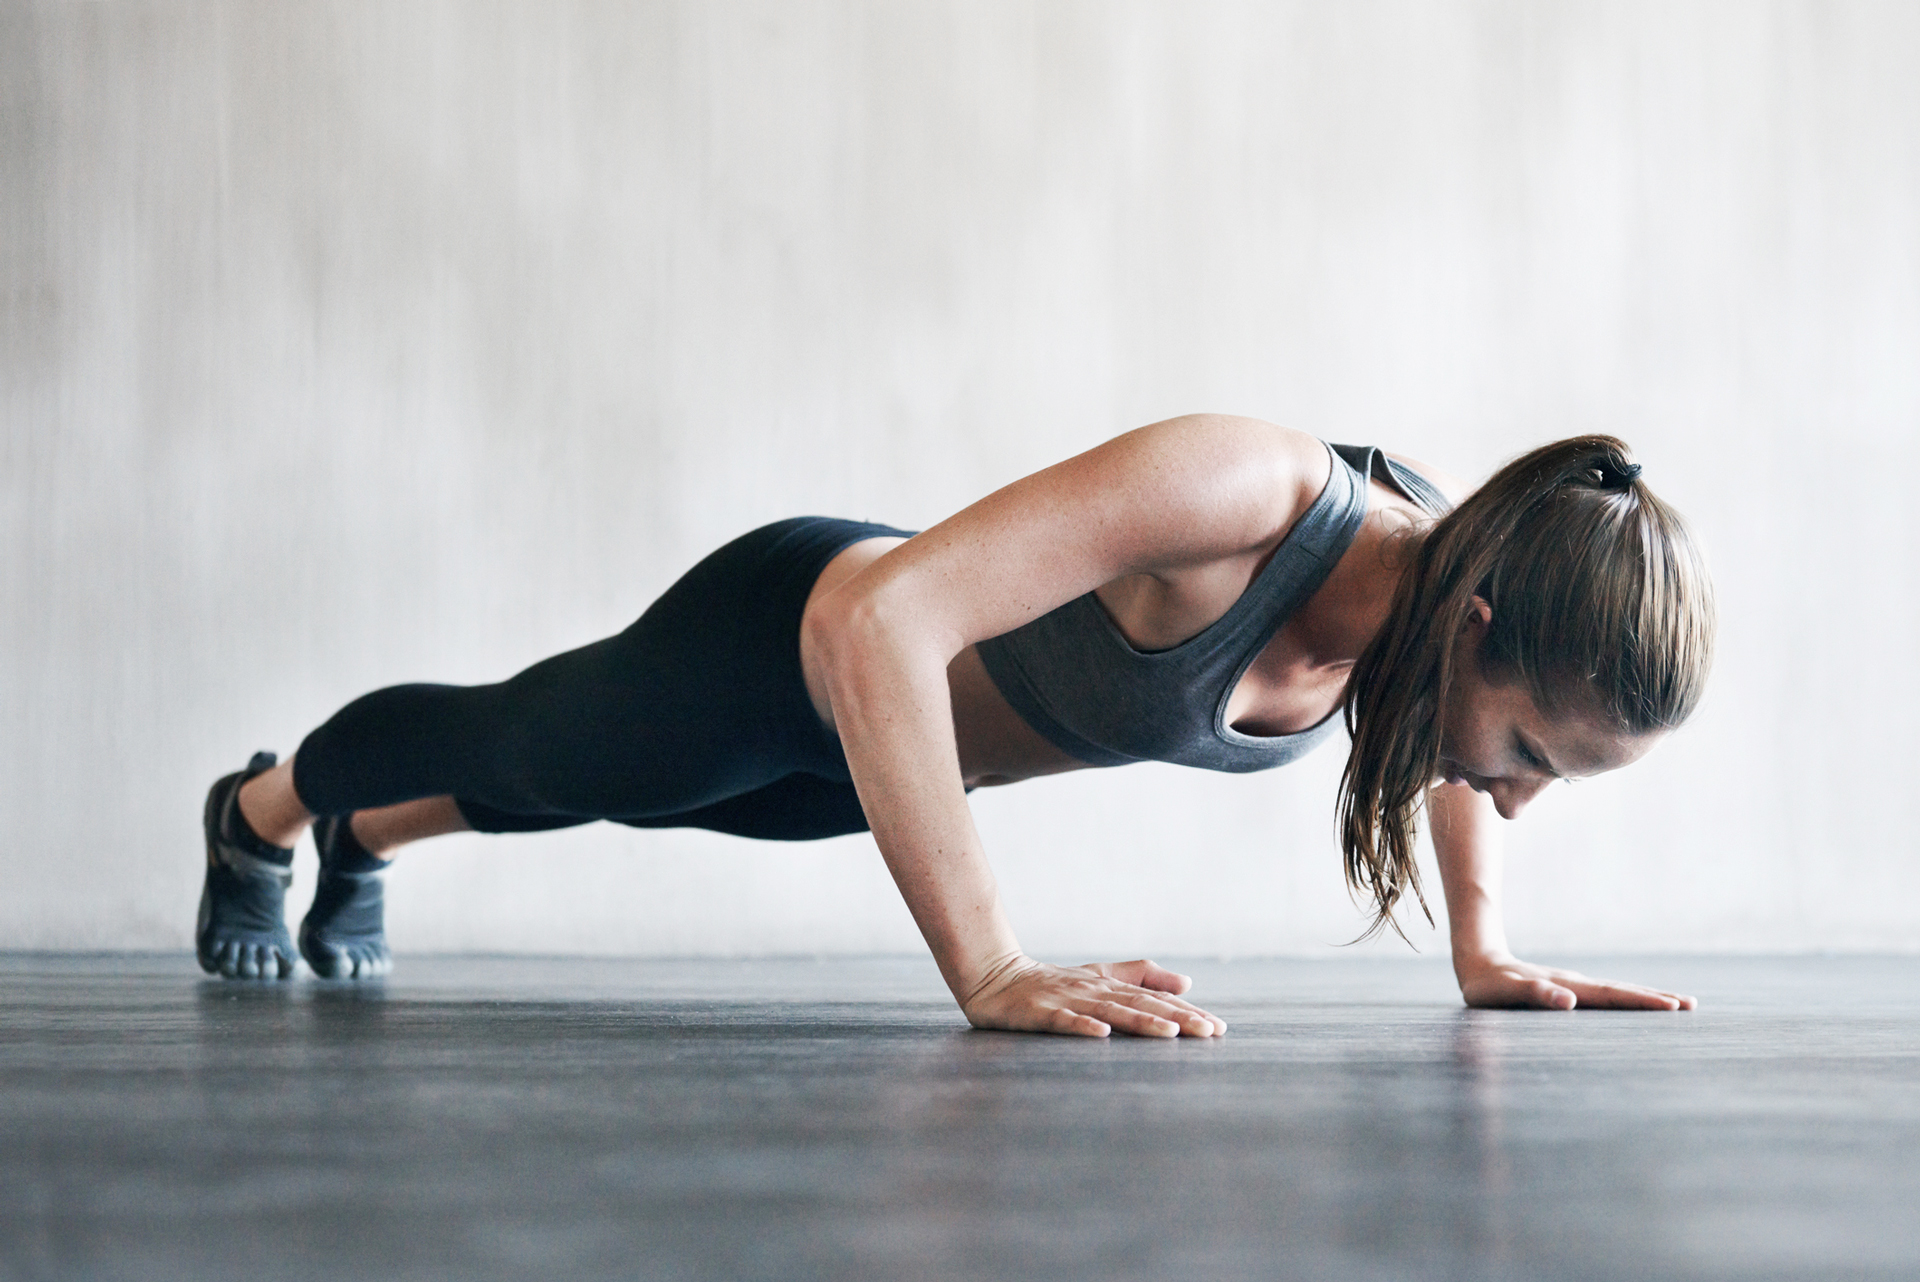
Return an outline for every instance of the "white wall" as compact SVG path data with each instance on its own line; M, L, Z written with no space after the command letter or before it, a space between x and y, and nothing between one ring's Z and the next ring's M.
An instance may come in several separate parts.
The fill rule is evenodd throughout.
M198 890L198 807L206 783L261 745L285 750L349 696L399 680L481 681L621 626L697 555L755 523L805 510L925 524L1008 479L1137 424L1196 408L1258 414L1340 440L1383 443L1473 475L1543 438L1594 427L1623 433L1710 543L1724 600L1724 649L1709 702L1693 725L1636 770L1551 793L1517 829L1510 909L1517 943L1544 950L1908 948L1920 937L1920 875L1908 798L1916 699L1916 427L1920 425L1920 8L1907 3L899 3L0 3L0 729L0 947L184 947ZM1323 952L1355 931L1330 833L1337 750L1253 779L1143 766L981 794L975 805L1029 948L1056 954ZM601 826L546 838L449 838L408 856L392 881L398 947L631 953L833 952L918 947L867 838L787 847Z

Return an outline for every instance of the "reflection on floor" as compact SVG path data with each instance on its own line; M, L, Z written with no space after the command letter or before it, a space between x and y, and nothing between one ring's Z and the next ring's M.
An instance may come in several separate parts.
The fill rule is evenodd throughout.
M1233 1023L1221 1042L1083 1041L967 1032L926 961L663 962L405 958L385 985L203 981L189 959L0 956L0 1277L41 1279L658 1278L662 1279L1231 1278L1380 1279L1914 1278L1920 1267L1920 959L1632 960L1620 976L1697 992L1695 1015L1468 1013L1432 962L1192 962L1197 998Z

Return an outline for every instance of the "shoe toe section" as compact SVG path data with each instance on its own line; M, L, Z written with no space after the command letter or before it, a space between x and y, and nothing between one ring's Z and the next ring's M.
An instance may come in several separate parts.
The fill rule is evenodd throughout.
M215 858L207 866L196 930L196 955L203 970L236 979L274 979L292 976L295 952L284 923L283 904L287 874L284 869L263 867L237 871Z
M375 979L387 974L391 965L383 927L384 903L379 876L333 872L323 864L313 903L300 925L299 948L317 977L345 979Z
M340 977L349 970L349 965L342 951L319 941L310 940L305 943L303 954L316 977L329 979Z
M203 942L197 952L198 963L206 973L232 979L259 980L284 980L292 977L297 964L289 943L270 939L249 938L244 936L223 938L216 936Z

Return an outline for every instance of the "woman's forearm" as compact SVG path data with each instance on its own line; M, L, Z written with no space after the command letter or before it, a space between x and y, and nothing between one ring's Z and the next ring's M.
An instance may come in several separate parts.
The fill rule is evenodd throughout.
M859 575L810 604L802 625L802 662L816 673L876 843L957 1004L976 1027L1095 1036L1118 1032L1147 1036L1218 1036L1226 1024L1183 998L1192 981L1144 959L1073 967L1044 964L1024 955L1002 908L995 880L967 803L953 718L948 666L969 641L963 630L914 597L912 574L904 592L883 572L862 582Z
M1501 889L1504 852L1500 819L1490 799L1461 784L1438 784L1428 794L1429 828L1445 896L1452 956L1457 973L1489 958L1511 956L1502 912Z

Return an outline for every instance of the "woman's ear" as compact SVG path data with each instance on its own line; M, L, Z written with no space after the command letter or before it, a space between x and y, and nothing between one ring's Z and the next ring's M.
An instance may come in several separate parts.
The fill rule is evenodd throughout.
M1484 635L1490 623L1492 613L1490 603L1482 597L1476 594L1470 598L1469 608L1463 619L1462 631L1472 631L1478 635Z

